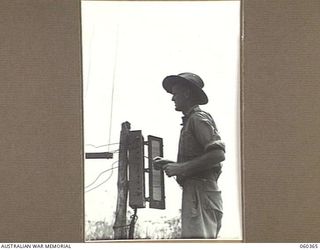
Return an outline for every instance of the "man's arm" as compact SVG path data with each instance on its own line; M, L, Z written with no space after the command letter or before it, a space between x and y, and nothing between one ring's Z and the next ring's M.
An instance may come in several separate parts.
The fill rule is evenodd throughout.
M166 173L169 177L178 175L179 176L185 177L193 174L197 172L211 168L212 168L219 163L225 160L224 150L217 148L214 149L210 150L201 156L198 157L186 162L180 163L169 163L163 166L164 169Z

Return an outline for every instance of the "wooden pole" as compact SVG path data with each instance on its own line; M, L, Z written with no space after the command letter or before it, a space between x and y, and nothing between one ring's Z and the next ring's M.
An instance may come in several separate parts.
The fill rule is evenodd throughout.
M127 138L130 130L130 124L131 123L127 122L122 123L122 127L120 135L119 156L118 179L117 188L118 186L118 195L117 200L116 213L114 227L114 239L128 239L127 228L127 207L128 185L128 178L127 174L128 158L127 154L128 146Z

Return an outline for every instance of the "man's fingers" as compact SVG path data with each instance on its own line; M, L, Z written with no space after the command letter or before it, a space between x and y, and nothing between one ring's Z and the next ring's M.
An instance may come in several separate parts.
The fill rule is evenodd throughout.
M173 163L173 161L166 159L165 159L161 157L157 156L158 157L153 158L153 161L159 163L160 164L164 164Z
M158 156L157 156L153 158L153 161L158 161L162 159L162 157Z

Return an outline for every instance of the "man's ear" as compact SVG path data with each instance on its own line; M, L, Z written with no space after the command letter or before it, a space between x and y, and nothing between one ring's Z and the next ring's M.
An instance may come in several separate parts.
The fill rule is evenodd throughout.
M189 99L191 95L191 89L189 87L185 87L184 92L184 97L187 99Z

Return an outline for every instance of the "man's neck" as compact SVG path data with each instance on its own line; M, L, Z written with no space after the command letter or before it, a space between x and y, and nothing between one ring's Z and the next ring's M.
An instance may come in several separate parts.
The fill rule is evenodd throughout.
M182 110L183 115L188 115L193 108L199 105L195 104L191 104L187 106L186 107L183 111Z

